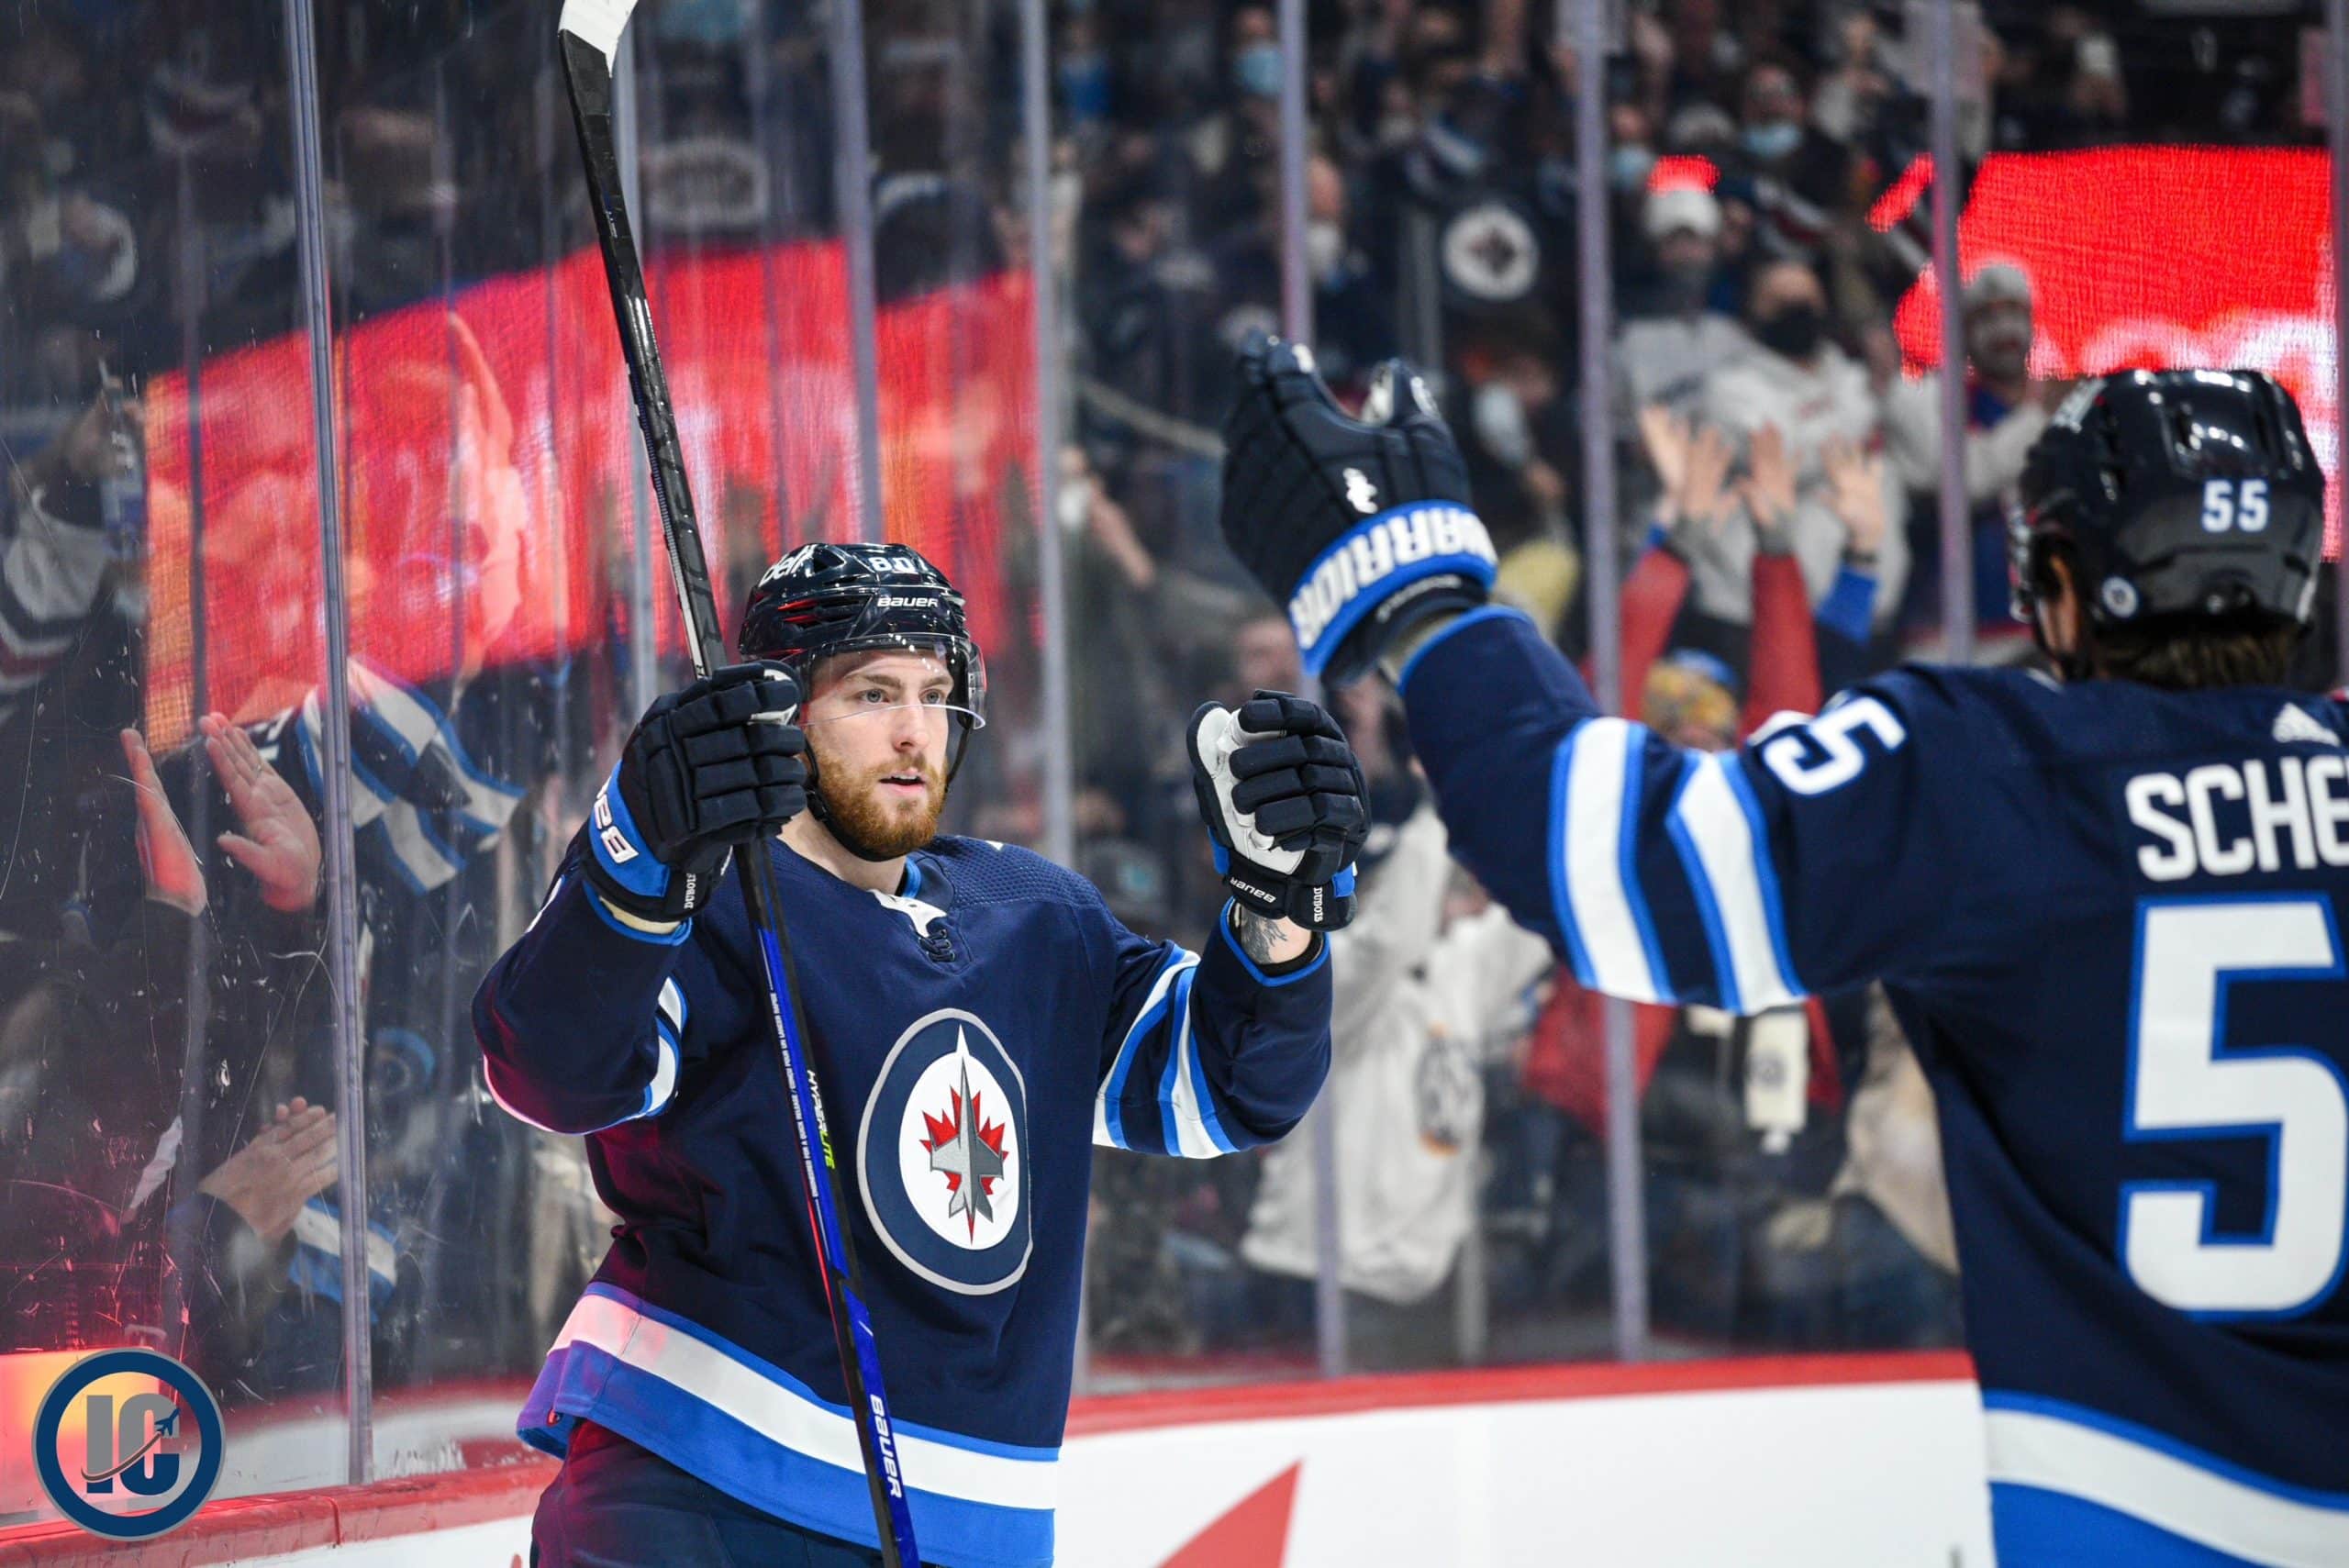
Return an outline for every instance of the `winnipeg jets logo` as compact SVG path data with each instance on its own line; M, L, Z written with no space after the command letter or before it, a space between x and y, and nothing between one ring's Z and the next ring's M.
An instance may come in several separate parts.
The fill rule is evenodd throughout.
M1376 512L1376 486L1358 469L1349 467L1344 472L1347 502L1365 517Z
M944 1178L949 1195L945 1211L948 1218L965 1217L969 1235L974 1242L980 1218L994 1220L993 1190L1005 1173L1005 1123L986 1121L979 1093L972 1088L966 1039L958 1036L957 1059L960 1069L960 1087L952 1093L947 1116L940 1118L921 1112L929 1135L922 1141L930 1155L930 1170Z
M1031 1240L1027 1184L1029 1126L1024 1084L1019 1066L983 1019L963 1009L941 1009L918 1019L906 1029L884 1062L862 1115L856 1157L866 1212L885 1246L898 1263L932 1284L964 1294L989 1294L1012 1284L1023 1274Z

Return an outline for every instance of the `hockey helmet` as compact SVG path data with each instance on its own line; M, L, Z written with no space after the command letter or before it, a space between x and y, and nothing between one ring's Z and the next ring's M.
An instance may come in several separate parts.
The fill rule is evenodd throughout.
M2275 619L2307 622L2322 541L2324 482L2293 399L2275 380L2258 371L2130 371L2082 383L2065 401L2029 453L2009 528L2016 615L2026 622L2053 581L2046 561L2058 544L2069 550L2090 624L2110 628L2162 618Z
M811 690L817 664L829 656L863 651L896 650L930 654L942 659L951 673L956 730L950 749L949 777L959 768L969 732L985 726L986 680L983 657L967 629L963 600L942 573L909 545L818 542L800 546L770 567L749 595L737 643L740 657L777 662L788 668L805 693Z

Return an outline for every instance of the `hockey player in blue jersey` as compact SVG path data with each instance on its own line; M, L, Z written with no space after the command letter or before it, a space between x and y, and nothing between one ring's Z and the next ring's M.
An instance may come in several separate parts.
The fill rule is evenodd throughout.
M1330 996L1323 932L1352 916L1352 860L1366 831L1361 773L1334 724L1313 704L1278 694L1196 715L1188 737L1198 800L1233 898L1203 954L1126 931L1088 883L1024 850L936 834L940 812L968 733L983 724L984 667L948 581L908 547L809 544L777 563L751 594L739 641L746 661L653 704L636 728L532 927L492 968L473 1003L490 1090L517 1117L586 1140L596 1190L619 1218L613 1247L554 1344L519 1423L525 1440L566 1458L533 1521L539 1565L871 1563L876 1543L749 923L728 873L732 854L770 856L796 952L796 984L840 1152L841 1218L854 1232L918 1540L927 1560L950 1568L1028 1568L1052 1561L1054 1479L1074 1346L1093 1146L1205 1158L1281 1137L1305 1114L1327 1071Z
M2340 919L2349 901L2349 708L2288 687L2317 572L2324 485L2295 406L2267 377L2248 373L2135 373L2080 385L2032 453L2017 530L2021 603L2058 673L1910 667L1854 687L1816 718L1765 731L1740 753L1698 756L1598 709L1581 678L1524 617L1485 602L1496 564L1452 439L1416 378L1394 366L1375 380L1360 421L1336 408L1298 348L1252 347L1228 432L1223 527L1233 550L1289 613L1309 669L1337 683L1377 670L1399 690L1456 853L1521 922L1549 937L1584 984L1626 998L1760 1010L1815 991L1883 981L1934 1083L1963 1273L1965 1319L1982 1388L1994 1531L2003 1568L2349 1564L2349 1293L2341 1289L2349 1209L2349 988Z

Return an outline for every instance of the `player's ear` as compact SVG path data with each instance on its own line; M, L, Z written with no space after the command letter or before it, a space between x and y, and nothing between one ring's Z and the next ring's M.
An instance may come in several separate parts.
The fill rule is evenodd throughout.
M2059 550L2048 550L2034 568L2044 576L2043 590L2034 596L2033 612L2042 646L2060 663L2081 651L2084 624L2084 611L2072 562Z

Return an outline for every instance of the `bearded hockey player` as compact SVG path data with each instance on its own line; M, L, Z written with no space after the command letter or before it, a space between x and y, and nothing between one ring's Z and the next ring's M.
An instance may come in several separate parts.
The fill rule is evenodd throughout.
M790 1110L730 856L771 858L841 1173L841 1210L857 1245L919 1541L945 1568L1024 1568L1052 1562L1055 1460L1067 1408L1093 1145L1204 1158L1281 1137L1305 1114L1327 1071L1330 999L1324 935L1352 916L1352 861L1365 831L1361 773L1336 727L1314 704L1268 692L1235 710L1202 707L1188 733L1198 796L1234 898L1202 955L1123 929L1090 884L1026 851L936 833L963 745L984 720L984 667L948 580L908 547L809 544L774 566L750 596L736 665L654 703L636 728L533 927L491 970L473 1004L492 1093L525 1121L587 1137L596 1190L619 1218L612 1249L556 1341L519 1422L523 1438L566 1459L533 1523L538 1564L863 1564L877 1543L810 1230Z
M1223 528L1237 554L1288 608L1309 668L1338 683L1376 669L1399 689L1457 855L1590 986L1622 997L1760 1011L1818 990L1883 980L1934 1082L1964 1278L1964 1313L1983 1392L1995 1534L2001 1568L2125 1562L2138 1568L2349 1563L2349 1294L2341 1290L2349 1206L2349 995L2339 917L2349 889L2349 708L2287 685L2318 569L2324 484L2293 402L2265 375L2137 372L2080 385L2031 454L2016 529L2020 609L2059 673L1911 667L1859 685L1814 718L1719 757L1682 752L1637 724L1602 716L1575 672L1522 616L1485 603L1495 565L1452 439L1414 377L1390 366L1357 422L1336 408L1297 348L1252 348L1229 432Z

